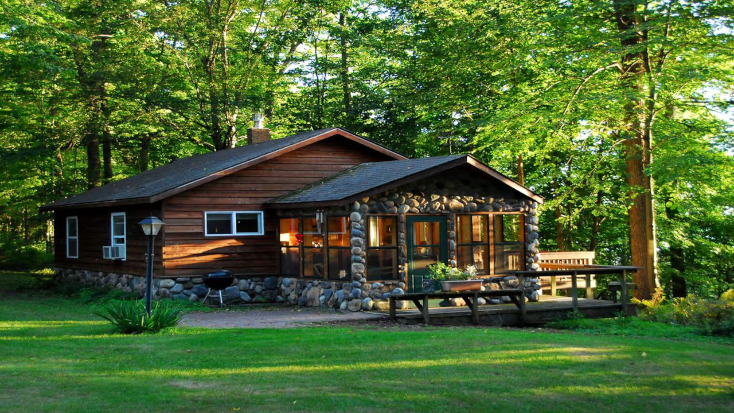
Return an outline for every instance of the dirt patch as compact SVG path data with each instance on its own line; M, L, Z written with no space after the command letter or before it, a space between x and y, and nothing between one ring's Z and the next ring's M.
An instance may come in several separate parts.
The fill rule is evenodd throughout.
M350 322L360 323L383 320L387 322L387 317L382 314L363 312L339 312L334 310L314 308L274 307L252 309L245 311L224 311L208 313L190 313L185 315L180 325L190 327L197 327L218 329L223 328L294 328Z

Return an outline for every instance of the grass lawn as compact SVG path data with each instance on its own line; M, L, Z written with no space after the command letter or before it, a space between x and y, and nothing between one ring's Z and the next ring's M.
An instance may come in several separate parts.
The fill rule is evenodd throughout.
M406 329L373 327L322 327L280 330L213 330L178 328L159 335L127 336L110 334L111 327L92 314L93 307L75 300L50 295L0 291L0 412L245 412L436 412L609 411L620 412L677 411L734 412L734 347L731 340L696 338L626 337L621 335L562 332L543 329L443 328ZM11 289L1 279L8 275L0 273L0 288Z

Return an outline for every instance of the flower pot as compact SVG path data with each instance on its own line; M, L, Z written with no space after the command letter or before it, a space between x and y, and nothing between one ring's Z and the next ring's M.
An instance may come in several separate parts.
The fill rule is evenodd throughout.
M442 291L448 292L453 291L480 291L482 286L482 280L457 280L455 281L441 281L441 287Z

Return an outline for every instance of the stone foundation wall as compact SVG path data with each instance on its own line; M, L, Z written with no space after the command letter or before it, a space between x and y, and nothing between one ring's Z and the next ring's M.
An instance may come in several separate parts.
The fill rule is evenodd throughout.
M301 279L284 277L253 277L234 280L234 284L222 291L223 298L226 304L249 303L282 303L303 306L326 306L353 311L378 309L387 310L388 298L392 292L404 292L405 284L397 281L370 283L358 280L348 282ZM143 298L145 291L145 278L131 275L61 268L55 268L55 278L57 282L70 283L97 288L117 289L128 292L134 292ZM209 290L200 277L186 277L173 279L162 279L154 278L152 289L154 298L168 298L198 302L203 300ZM213 290L210 297L217 293Z

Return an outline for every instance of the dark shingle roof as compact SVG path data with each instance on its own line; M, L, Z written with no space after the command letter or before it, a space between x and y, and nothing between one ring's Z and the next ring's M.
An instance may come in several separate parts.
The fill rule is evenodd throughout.
M41 210L52 210L56 208L90 204L139 203L154 202L153 197L186 185L190 185L198 181L256 159L330 132L339 130L337 127L301 133L280 139L194 156L175 161L166 165L129 177L41 207Z
M361 164L284 195L269 200L267 204L283 207L295 206L299 204L312 204L342 202L389 188L436 173L462 165L471 165L478 169L477 172L486 174L503 183L508 187L532 199L542 202L542 197L483 164L471 156L466 154L447 156L380 162Z
M358 165L300 189L268 201L267 204L288 204L339 201L391 183L445 164L467 157L467 155L455 155L449 156L367 163Z

